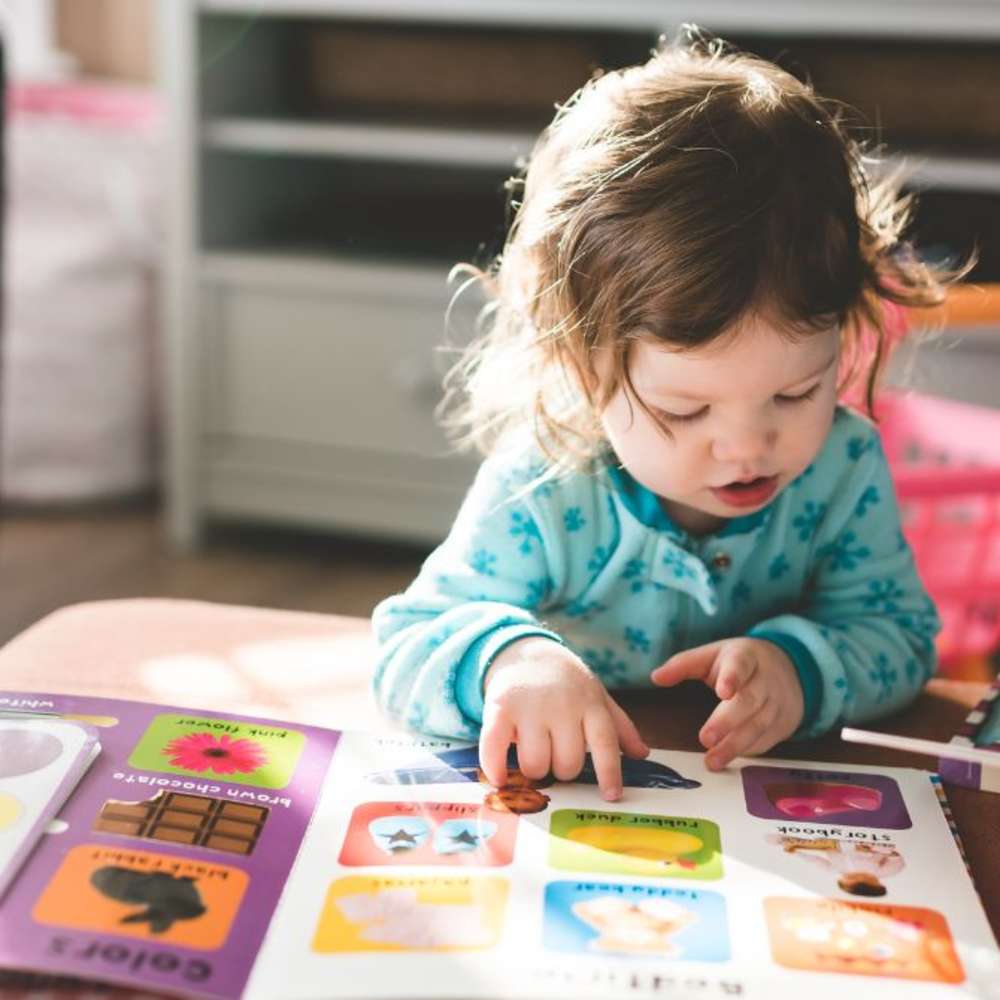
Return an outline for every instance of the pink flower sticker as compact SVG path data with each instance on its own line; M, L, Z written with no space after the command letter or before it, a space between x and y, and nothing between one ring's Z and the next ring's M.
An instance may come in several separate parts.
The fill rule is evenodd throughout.
M171 766L200 773L211 771L217 774L249 773L257 770L269 762L267 755L259 743L246 738L232 739L226 734L218 736L208 732L196 732L171 740L162 752L169 757Z
M229 719L219 716L199 716L191 714L171 713L155 715L129 756L128 765L139 769L215 779L229 783L267 788L285 788L291 780L306 744L305 734L276 723Z

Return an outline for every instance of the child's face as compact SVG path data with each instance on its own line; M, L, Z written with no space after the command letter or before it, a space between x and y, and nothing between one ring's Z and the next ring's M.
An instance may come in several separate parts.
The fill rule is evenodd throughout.
M739 323L734 335L724 335L702 349L680 352L646 340L632 344L628 364L636 394L671 433L666 435L658 422L637 403L623 382L601 416L605 432L620 461L634 479L661 497L666 512L682 527L697 534L711 531L728 519L763 508L808 466L820 449L830 429L836 401L840 336L837 328L791 340L764 318L750 317Z

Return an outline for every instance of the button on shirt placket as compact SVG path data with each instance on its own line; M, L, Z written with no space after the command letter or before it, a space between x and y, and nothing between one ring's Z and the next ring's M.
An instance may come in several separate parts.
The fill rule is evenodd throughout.
M724 551L718 551L710 558L710 564L714 573L719 574L725 573L732 566L732 559L730 555Z
M683 592L696 601L706 615L714 615L717 609L717 595L710 574L703 561L697 556L686 550L666 534L658 539L654 564L651 571L651 576L655 582L673 590Z

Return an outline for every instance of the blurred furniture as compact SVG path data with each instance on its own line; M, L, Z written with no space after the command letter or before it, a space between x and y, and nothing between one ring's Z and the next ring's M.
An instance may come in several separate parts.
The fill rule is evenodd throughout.
M886 391L878 399L876 408L883 445L889 462L900 504L904 532L911 546L920 575L941 616L943 629L937 640L940 673L956 678L987 680L997 672L988 660L1000 646L1000 408L980 407L912 392L900 393Z
M911 317L912 336L901 344L893 357L888 374L888 382L912 389L986 407L1000 408L1000 284L997 280L996 265L988 260L988 267L978 269L992 277L991 281L974 281L953 286L944 305L933 309L914 311ZM987 231L999 232L996 222L987 221L982 230L982 247L990 255L1000 252L1000 242ZM924 337L921 331L930 331L931 337ZM1000 191L1000 175L996 185Z
M0 689L116 697L201 708L218 708L221 703L230 711L338 728L384 730L388 727L369 700L368 684L375 653L368 620L182 601L132 600L99 602L68 607L45 618L0 649ZM715 700L706 687L691 682L677 689L621 692L618 699L636 721L645 739L654 747L698 751L697 731ZM994 847L1000 819L1000 795L946 787L973 874L995 934L1000 931L1000 855ZM940 740L951 738L986 689L985 684L935 680L909 709L877 724L882 730ZM934 762L913 755L844 743L832 734L821 739L779 747L767 755L809 760L896 766L934 767Z
M961 256L1000 222L1000 124L996 111L1000 7L988 0L933 4L918 0L740 4L719 0L626 0L612 4L527 0L498 4L477 0L161 0L164 79L173 116L170 172L175 182L168 243L168 529L176 544L192 545L207 518L247 518L435 542L446 532L475 464L449 455L433 416L444 359L434 352L445 339L448 269L459 260L485 264L503 242L504 181L553 110L596 66L613 67L644 59L658 36L689 20L816 80L829 94L858 101L894 149L915 149L913 185L928 191L918 236L941 257ZM463 295L451 321L451 338L462 343L472 331L476 297ZM1000 254L986 238L978 278L1000 278Z
M159 260L163 180L157 98L153 91L104 83L103 82L16 82L8 87L6 158L9 178L6 221L5 328L0 495L9 500L46 503L91 500L150 490L157 478L155 439L156 270Z
M6 77L8 70L8 57L5 37L0 33L0 151L6 149ZM6 166L6 154L0 152L0 274L6 272L6 241L4 237L5 210L7 199ZM0 441L4 432L2 407L3 399L4 353L4 333L6 306L6 291L0 284ZM0 495L2 495L2 466L0 466Z
M55 0L55 36L60 48L71 55L81 73L86 76L150 83L154 77L153 56L154 0Z

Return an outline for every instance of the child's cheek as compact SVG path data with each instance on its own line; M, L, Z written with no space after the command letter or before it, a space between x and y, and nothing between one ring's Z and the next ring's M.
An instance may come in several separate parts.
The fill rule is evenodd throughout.
M811 463L823 448L832 426L836 403L835 393L831 392L827 398L817 401L812 413L791 424L794 441L794 452L803 469Z

